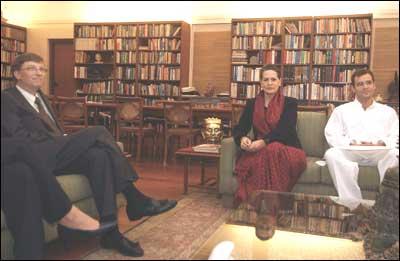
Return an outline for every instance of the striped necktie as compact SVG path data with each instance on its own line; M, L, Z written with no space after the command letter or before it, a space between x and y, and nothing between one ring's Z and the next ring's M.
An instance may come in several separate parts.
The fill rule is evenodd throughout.
M50 128L53 133L57 136L61 136L62 134L58 127L56 125L54 121L49 115L44 108L44 107L40 99L36 95L35 104L37 105L41 118Z

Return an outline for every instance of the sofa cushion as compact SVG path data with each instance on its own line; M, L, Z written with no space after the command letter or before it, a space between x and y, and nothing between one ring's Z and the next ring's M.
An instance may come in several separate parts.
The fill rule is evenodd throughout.
M89 182L85 175L81 175L72 174L68 175L58 176L57 179L63 189L64 190L71 201L71 202L75 202L86 198L91 197L92 194Z
M324 134L324 127L327 121L327 116L325 112L316 112L300 111L299 113L298 111L297 130L299 139L302 146L307 156L317 157L322 158L328 146L327 145Z
M307 167L303 173L300 176L297 182L298 183L320 183L321 181L321 173L320 169L321 167L315 163L316 161L321 160L320 158L312 157L307 157Z

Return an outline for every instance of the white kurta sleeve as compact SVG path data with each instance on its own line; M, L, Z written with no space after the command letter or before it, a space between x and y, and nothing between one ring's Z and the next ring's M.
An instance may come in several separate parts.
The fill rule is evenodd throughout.
M394 109L390 108L390 111L387 113L390 113L390 116L388 118L388 126L386 136L383 140L385 142L386 146L393 148L396 146L398 140L399 134L399 119Z
M331 115L329 119L325 128L325 136L328 143L331 147L335 147L348 146L350 143L350 139L346 133L345 134L345 129L341 113L339 110L335 109Z

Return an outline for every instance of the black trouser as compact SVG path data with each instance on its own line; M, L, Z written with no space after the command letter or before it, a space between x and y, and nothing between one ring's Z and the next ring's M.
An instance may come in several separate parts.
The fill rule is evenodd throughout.
M137 175L114 146L111 135L102 128L91 128L67 137L61 137L60 142L54 143L50 141L32 146L33 151L27 150L31 148L26 146L18 157L22 160L15 163L2 165L2 206L11 232L15 240L15 254L17 258L27 257L25 259L41 258L43 251L43 230L41 220L42 216L50 223L57 221L67 214L71 207L71 203L64 192L53 174L58 175L63 175L67 172L86 175L90 183L100 218L116 214L115 193L123 190L135 179L131 177L123 177L124 173ZM51 151L50 158L55 158L55 162L36 159L35 155L42 151ZM44 166L49 165L55 164L55 168L52 172ZM97 141L93 136L99 136ZM25 159L26 164L22 163Z
M42 217L49 222L53 222L63 217L71 209L71 204L55 178L48 172L38 172L23 162L18 161L2 166L2 206L6 219L7 225L14 239L14 254L17 259L43 259L43 249L44 235L42 223Z

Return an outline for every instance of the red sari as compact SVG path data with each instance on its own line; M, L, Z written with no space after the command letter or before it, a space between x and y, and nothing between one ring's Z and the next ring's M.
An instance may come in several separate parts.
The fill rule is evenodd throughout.
M253 191L258 190L291 191L301 173L306 169L306 156L303 150L293 147L285 145L279 142L273 142L268 144L260 150L256 152L243 152L237 160L235 171L237 175L239 186L236 195L236 200L241 201L245 201ZM253 116L253 125L257 134L257 139L262 139L275 128L277 127L279 120L284 108L284 101L285 97L279 92L271 100L267 109L264 107L264 94L262 91L256 98Z

